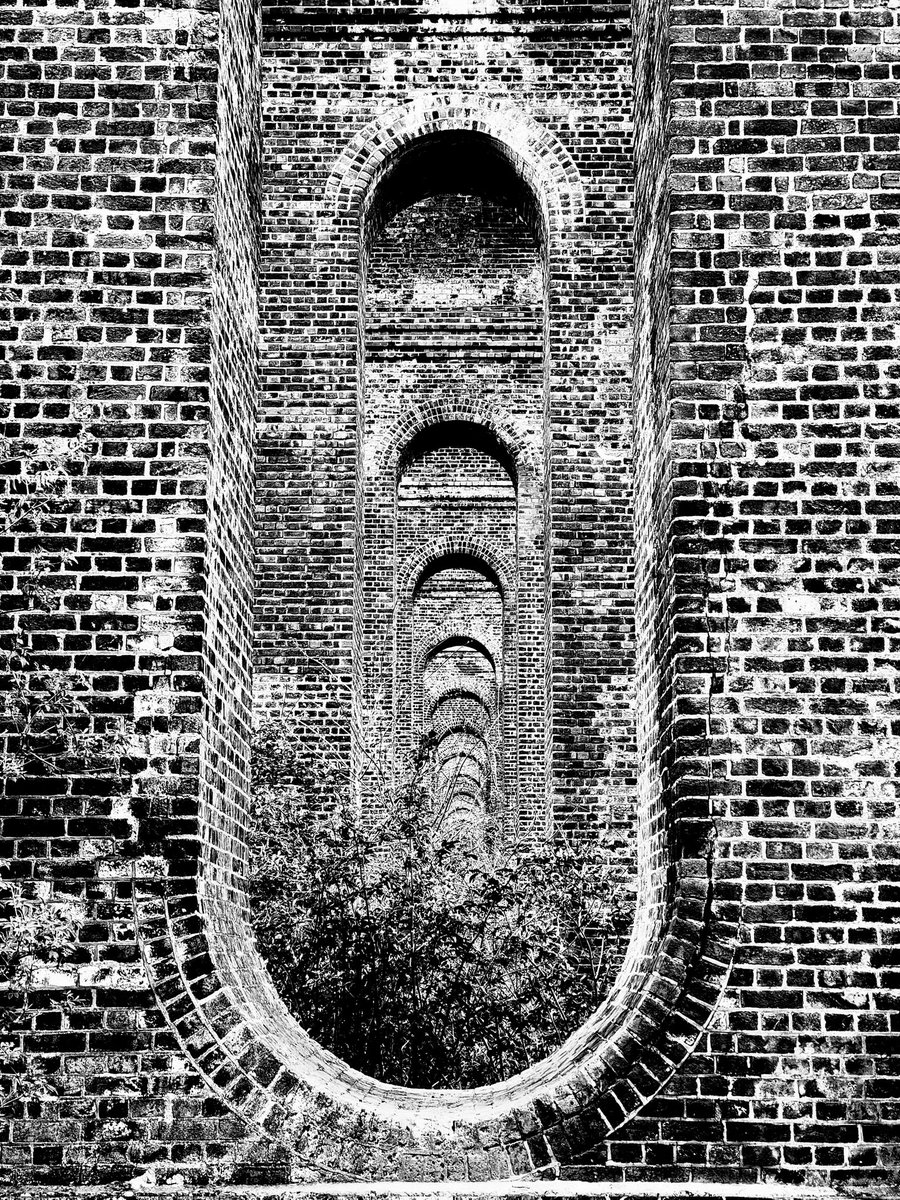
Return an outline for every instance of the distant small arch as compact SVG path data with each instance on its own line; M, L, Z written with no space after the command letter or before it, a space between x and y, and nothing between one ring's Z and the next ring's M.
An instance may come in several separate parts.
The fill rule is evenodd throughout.
M376 444L374 452L374 465L377 472L397 476L412 447L429 433L443 426L461 428L470 427L474 438L482 437L486 444L494 443L502 462L507 464L518 490L520 482L535 474L538 466L534 451L529 447L527 431L516 429L496 413L487 402L476 398L461 400L457 398L452 403L428 402L406 411L382 436Z
M428 584L445 572L454 570L467 572L471 575L479 577L491 585L496 591L498 596L502 596L502 588L500 578L494 569L475 555L463 553L441 556L425 565L414 583L412 594L414 600L420 596Z
M499 637L497 630L492 630L488 622L479 620L468 622L464 627L456 617L443 622L431 628L428 637L421 640L413 649L413 659L416 670L420 672L428 656L436 646L450 639L460 637L472 637L485 646L491 654L493 661L500 669L502 675L503 656L502 631Z
M485 744L492 746L492 752L496 754L496 725L485 708L479 709L477 713L469 712L459 712L456 708L442 716L442 711L439 706L436 715L429 725L428 734L431 738L440 739L450 732L463 730L478 736L484 740Z
M490 651L484 643L473 637L463 634L452 636L433 646L424 656L424 665L427 666L439 653L458 647L476 650L481 653L495 670L497 665L494 654Z
M504 603L510 602L514 594L513 581L516 577L514 565L503 555L498 553L486 540L474 536L458 535L448 535L432 542L408 557L397 572L397 595L405 604L411 601L425 572L433 573L432 568L438 562L445 561L447 565L476 563L495 577Z
M464 733L468 737L476 738L484 748L486 756L491 753L487 748L484 731L466 721L458 721L456 725L450 725L439 733L436 748L438 751L447 739L453 737L457 733Z
M445 448L454 448L475 450L492 459L504 470L515 492L517 485L518 470L515 455L504 441L488 423L454 419L424 424L401 446L396 462L398 483L415 463L429 455Z
M443 693L430 704L427 715L430 720L435 717L439 709L445 704L460 703L470 703L478 706L489 716L490 710L483 697L472 688L455 688Z

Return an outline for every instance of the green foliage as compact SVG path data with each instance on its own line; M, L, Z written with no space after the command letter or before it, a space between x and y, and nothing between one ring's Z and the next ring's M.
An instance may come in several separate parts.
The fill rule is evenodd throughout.
M72 899L48 898L38 895L27 895L20 884L0 882L0 904L6 912L0 926L0 978L9 986L24 990L31 986L35 970L41 966L58 965L75 952L78 946L78 931L83 920L79 906Z
M15 530L33 530L41 515L49 512L54 502L67 495L73 478L80 474L89 456L90 446L84 437L49 436L28 438L18 438L0 435L0 479L3 483L0 493L0 534Z
M399 786L378 798L379 818L364 822L342 793L346 781L328 757L307 752L275 724L258 730L253 756L255 807L251 848L250 909L257 939L282 997L311 1035L355 1068L388 1082L417 1087L474 1087L505 1078L546 1055L586 1019L607 992L630 921L629 903L599 844L587 849L565 844L507 844L488 851L476 831L448 831L441 825L430 783L430 755L423 749Z

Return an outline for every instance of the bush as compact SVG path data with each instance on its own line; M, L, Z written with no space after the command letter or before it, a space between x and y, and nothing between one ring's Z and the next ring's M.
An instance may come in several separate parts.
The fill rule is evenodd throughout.
M631 920L623 888L614 882L600 845L585 850L562 842L540 845L517 843L488 849L477 829L446 830L436 815L428 747L424 747L399 787L380 798L378 818L364 822L341 793L347 782L333 760L305 753L285 732L270 724L258 731L254 749L255 812L250 877L250 909L258 941L282 998L309 1033L353 1067L387 1082L416 1087L473 1087L506 1078L547 1054L587 1017L605 995Z

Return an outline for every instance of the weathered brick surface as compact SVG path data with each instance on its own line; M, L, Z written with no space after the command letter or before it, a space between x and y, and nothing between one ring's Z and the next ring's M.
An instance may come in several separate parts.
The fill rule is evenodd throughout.
M894 7L867 3L637 6L474 4L273 6L266 11L264 84L253 7L234 3L17 3L0 9L4 395L11 433L91 437L97 452L39 535L44 546L75 555L52 579L60 602L38 619L21 594L36 534L5 539L3 632L22 631L47 665L83 672L96 731L122 730L129 750L121 775L6 780L1 828L9 875L74 898L84 914L77 960L39 978L29 996L3 993L19 1027L9 1041L57 1087L25 1101L18 1054L2 1070L10 1094L0 1167L17 1180L127 1178L151 1162L200 1180L503 1178L539 1171L590 1180L839 1181L897 1178L896 947L896 366L900 140ZM361 204L401 149L436 123L493 138L544 206L542 253L549 304L539 334L524 286L479 359L485 325L447 323L463 364L543 424L549 484L536 518L551 549L540 615L553 722L543 724L557 817L636 820L640 900L631 953L607 1007L547 1063L482 1095L415 1096L359 1078L306 1043L274 994L249 939L241 905L250 648L258 96L264 98L263 281L258 289L263 363L256 655L273 691L328 721L366 638L364 496L358 480L360 344L373 345L374 399L399 405L406 386L439 406L452 383L422 348L436 333L390 290L390 339L359 321ZM441 523L440 482L467 457L486 507L454 535L483 539L487 511L499 536L510 504L501 453L426 436L403 481L422 526ZM409 612L410 657L477 596L488 641L494 591L454 563ZM515 275L527 238L485 212L481 287L494 264ZM533 405L533 348L546 356L546 409ZM390 223L368 249L390 269ZM389 455L421 432L413 419L396 429ZM305 672L294 638L327 669ZM449 711L452 737L474 715ZM436 665L453 685L462 659Z
M678 755L668 787L711 817L711 867L721 905L740 914L738 945L718 1016L687 1065L602 1156L592 1153L598 1177L654 1171L673 1179L701 1171L849 1180L873 1168L896 1168L897 1062L890 1050L896 1010L891 902L897 875L895 612L890 516L896 506L895 411L897 195L890 177L898 148L895 12L879 5L674 7L671 16L671 399L667 437L671 438L673 694L663 689ZM651 247L663 216L648 204L641 215ZM648 360L644 386L655 383Z
M544 619L547 606L540 462L543 442L543 338L544 272L538 239L514 204L489 201L479 194L427 197L390 219L368 249L364 299L363 457L366 473L361 503L365 562L357 621L361 623L367 708L381 708L386 741L408 752L417 731L438 736L439 771L450 776L474 755L478 783L463 807L474 816L485 810L493 824L513 833L545 829L546 764L541 753L549 705ZM476 720L460 727L447 722L453 699L476 673L484 678L486 707ZM425 166L416 158L406 172L386 182L384 206L389 217L394 192L405 198ZM477 142L474 169L463 156L455 161L477 188L499 173L497 163L479 163ZM449 142L430 169L445 172L456 151ZM490 426L464 420L474 396ZM522 192L507 166L497 183ZM441 728L434 724L432 709L445 698Z
M123 775L6 780L1 842L11 877L76 901L84 918L76 960L38 976L29 997L6 993L2 1001L23 1033L27 1061L38 1071L38 1098L25 1104L18 1083L24 1064L14 1057L4 1081L11 1094L0 1150L5 1175L78 1181L128 1176L141 1161L194 1159L232 1137L238 1127L219 1100L203 1096L149 987L134 934L134 881L168 874L196 877L196 808L202 709L204 652L216 627L204 617L204 578L212 580L206 529L211 507L229 511L221 487L208 490L211 332L218 371L230 376L231 401L252 367L254 334L239 316L241 166L227 150L216 154L217 136L237 121L245 130L254 104L252 10L187 3L46 5L25 0L1 11L3 215L0 242L6 354L2 383L8 434L89 439L92 458L54 514L4 544L5 632L17 627L43 656L38 665L81 672L93 731L127 738ZM60 600L39 618L28 614L21 587L38 550L75 555L70 564L48 578ZM230 334L210 322L214 305L238 318ZM217 172L231 194L227 221L215 201ZM241 749L235 741L212 749L224 763ZM254 310L253 287L243 288L244 312ZM220 27L228 31L226 52L217 55ZM222 387L211 403L222 412Z

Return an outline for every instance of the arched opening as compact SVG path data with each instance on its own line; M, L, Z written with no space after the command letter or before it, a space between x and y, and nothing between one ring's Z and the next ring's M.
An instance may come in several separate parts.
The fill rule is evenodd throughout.
M478 830L483 840L489 825L492 833L496 827L496 812L501 806L501 753L502 702L498 664L484 645L469 637L448 638L427 655L422 676L424 718L422 725L424 735L434 747L436 775L436 806L439 820L448 828L458 828L465 823Z
M492 776L492 756L483 731L464 725L447 730L438 741L436 748L436 796L440 826L452 836L467 838L470 842L478 844L491 841L492 831L490 819L490 788Z
M484 562L473 555L451 554L427 563L413 588L410 669L411 731L430 746L445 735L448 721L468 711L470 728L477 730L488 762L474 802L480 815L512 834L516 828L516 817L504 795L515 769L514 740L515 714L504 702L509 694L504 685L505 658L512 626L499 578ZM446 780L441 778L438 808L443 812L447 807ZM445 769L438 759L439 772Z
M449 713L451 720L456 713L466 714L466 719L475 724L490 720L491 710L490 700L472 689L472 681L468 680L466 688L449 689L441 694L432 704L427 711L426 718L438 729L446 722Z
M443 1178L498 1178L546 1171L575 1160L640 1110L684 1061L716 1006L731 933L714 910L702 797L688 794L683 804L668 793L680 765L671 739L671 691L656 676L667 669L666 548L669 544L666 503L667 419L657 391L642 384L636 391L639 429L653 444L638 443L656 471L645 473L637 511L642 645L637 697L643 724L639 831L642 897L629 956L615 988L599 1011L544 1061L506 1081L473 1090L409 1091L357 1073L306 1035L280 998L247 930L241 846L247 825L246 789L235 766L233 787L223 788L211 757L205 762L199 848L192 857L191 840L177 836L179 856L165 882L135 876L135 900L145 964L167 1016L170 1031L194 1069L264 1145L272 1138L298 1152L297 1166L336 1179L337 1160L371 1179L420 1178L424 1164ZM420 103L382 115L353 140L340 160L327 194L336 216L332 227L323 219L321 243L330 289L341 269L344 291L352 293L362 261L353 219L371 206L372 184L404 147L442 122L508 133L541 189L541 204L556 262L568 263L568 235L584 214L577 169L554 135L501 103L465 103L438 97L423 114ZM345 671L351 629L349 587L335 616L335 602L304 608L304 654L313 633L316 652L335 645L337 671ZM339 535L312 545L315 566L327 588L335 588L354 538L341 525ZM232 710L217 705L206 714L204 735L213 755L219 736L233 736ZM233 560L225 556L211 563L212 588L233 574ZM467 395L438 411L491 411ZM210 656L226 681L225 700L233 688L214 639ZM413 406L416 425L436 422L435 408ZM234 439L225 405L218 414L224 440ZM315 698L322 689L320 677L308 669L309 693ZM340 334L353 345L355 309ZM282 595L265 601L276 613L285 611ZM363 621L351 627L357 645L366 632ZM569 328L577 333L581 316L572 309ZM664 313L664 304L647 302L645 312ZM361 600L358 571L351 601Z
M362 383L358 420L359 440L357 606L354 677L359 728L378 726L380 743L390 746L394 770L402 767L425 728L418 660L436 628L452 624L463 633L484 633L500 648L504 703L496 712L497 737L504 747L496 791L504 795L507 828L543 835L549 820L549 569L545 522L547 431L544 397L547 284L543 211L513 154L484 132L440 131L406 145L372 190L363 214ZM509 566L504 590L491 580L445 554L406 579L404 570L434 547L486 544ZM359 803L368 803L363 781Z
M396 157L370 197L366 216L368 244L372 244L394 217L424 201L439 196L476 196L496 205L515 211L538 241L544 234L544 225L538 200L510 149L490 134L472 130L441 130L413 141Z

